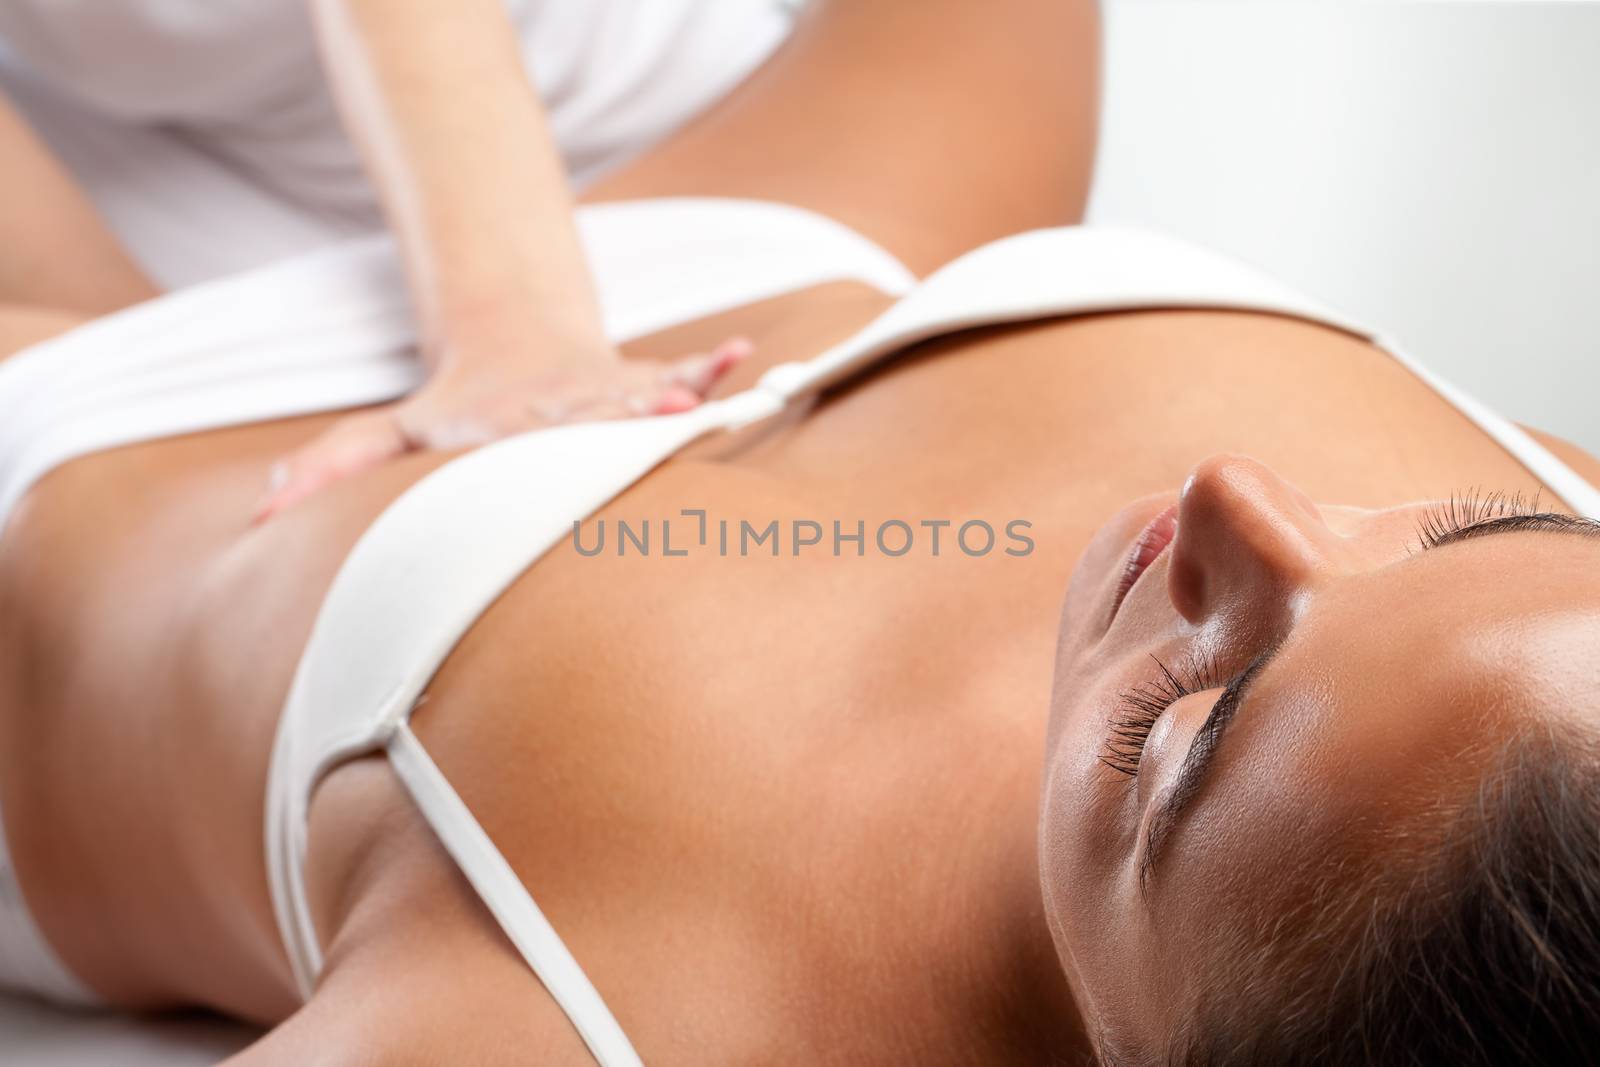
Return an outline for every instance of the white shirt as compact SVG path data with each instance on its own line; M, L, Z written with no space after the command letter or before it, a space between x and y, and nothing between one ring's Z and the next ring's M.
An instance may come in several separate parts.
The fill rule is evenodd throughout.
M0 59L27 85L21 89L0 80L75 172L142 260L162 260L161 240L183 244L184 235L150 220L154 200L171 199L165 215L192 210L202 219L214 180L190 180L194 165L145 158L170 151L172 137L265 192L285 205L338 236L379 226L379 203L339 119L330 85L321 68L307 0L2 0L0 9ZM790 32L794 3L781 0L507 0L527 66L570 174L578 187L664 136L722 96L768 57ZM124 177L107 170L137 171L146 188L130 196ZM126 136L127 129L163 132L168 142ZM227 214L248 211L241 196L228 194ZM99 126L97 149L83 147L89 126ZM275 235L300 222L274 222Z

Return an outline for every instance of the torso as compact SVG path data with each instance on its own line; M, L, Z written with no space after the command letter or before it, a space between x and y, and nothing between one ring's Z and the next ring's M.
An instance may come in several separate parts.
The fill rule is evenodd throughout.
M1196 460L1223 450L1260 456L1318 499L1373 506L1476 486L1531 488L1524 468L1380 351L1332 330L1261 314L1143 311L965 333L921 346L791 422L747 442L708 442L663 465L595 518L662 519L690 506L731 521L864 519L869 532L886 519L1029 520L1032 555L878 554L581 556L567 543L537 563L483 618L443 667L414 725L642 1048L704 1050L730 1036L730 1001L778 1035L826 1017L833 1048L917 1039L883 1024L969 995L958 972L963 901L1002 891L981 873L1032 858L1037 777L1060 599L1078 551L1107 515L1136 495L1175 488ZM203 1003L268 1022L285 1016L294 1001L268 901L262 855L262 792L276 716L320 599L352 543L385 505L443 458L412 458L355 481L258 530L245 525L270 461L327 423L316 417L144 445L76 462L39 484L0 542L0 786L15 855L42 926L68 963L105 995L129 1003ZM879 296L835 286L683 328L646 344L683 350L741 329L756 336L760 366L817 352L881 308ZM325 899L348 883L389 794L363 770L331 776L315 809L309 865ZM1016 900L1018 928L1038 922L1036 901Z

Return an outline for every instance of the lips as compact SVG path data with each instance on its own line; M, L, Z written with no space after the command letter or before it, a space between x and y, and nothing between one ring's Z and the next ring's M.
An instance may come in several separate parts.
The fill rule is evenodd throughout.
M1144 573L1174 539L1177 531L1178 507L1174 505L1165 509L1147 524L1136 539L1126 562L1113 599L1110 616L1114 619L1123 602Z

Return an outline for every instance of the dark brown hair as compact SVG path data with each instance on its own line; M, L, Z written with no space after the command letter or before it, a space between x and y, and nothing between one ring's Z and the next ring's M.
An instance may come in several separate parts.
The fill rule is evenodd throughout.
M1442 846L1419 859L1402 886L1382 875L1369 880L1364 893L1342 892L1302 942L1293 970L1276 972L1271 988L1222 999L1193 1021L1166 1060L1181 1067L1279 1067L1309 1063L1334 1067L1474 1067L1600 1063L1600 772L1592 748L1565 732L1508 744L1467 809L1451 814Z

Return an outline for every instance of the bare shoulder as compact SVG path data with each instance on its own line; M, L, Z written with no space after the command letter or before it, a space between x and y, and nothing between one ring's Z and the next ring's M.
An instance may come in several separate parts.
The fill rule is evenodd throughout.
M338 1067L427 1067L447 1063L466 1063L488 1067L512 1067L532 1063L554 1067L590 1067L594 1062L571 1023L508 944L488 943L481 952L440 956L431 918L412 922L413 930L390 930L378 952L362 960L346 960L335 974L330 968L314 997L295 1014L229 1060L223 1067L276 1067L283 1064L317 1063Z
M586 201L687 195L750 198L790 203L832 217L881 244L918 273L927 273L963 252L1010 233L1080 220L1091 177L1098 111L1099 31L1097 4L1090 0L885 0L873 3L832 0L811 6L784 47L735 91L666 141L586 191Z
M1584 449L1558 436L1524 425L1523 429L1592 484L1600 488L1600 460L1590 454Z

